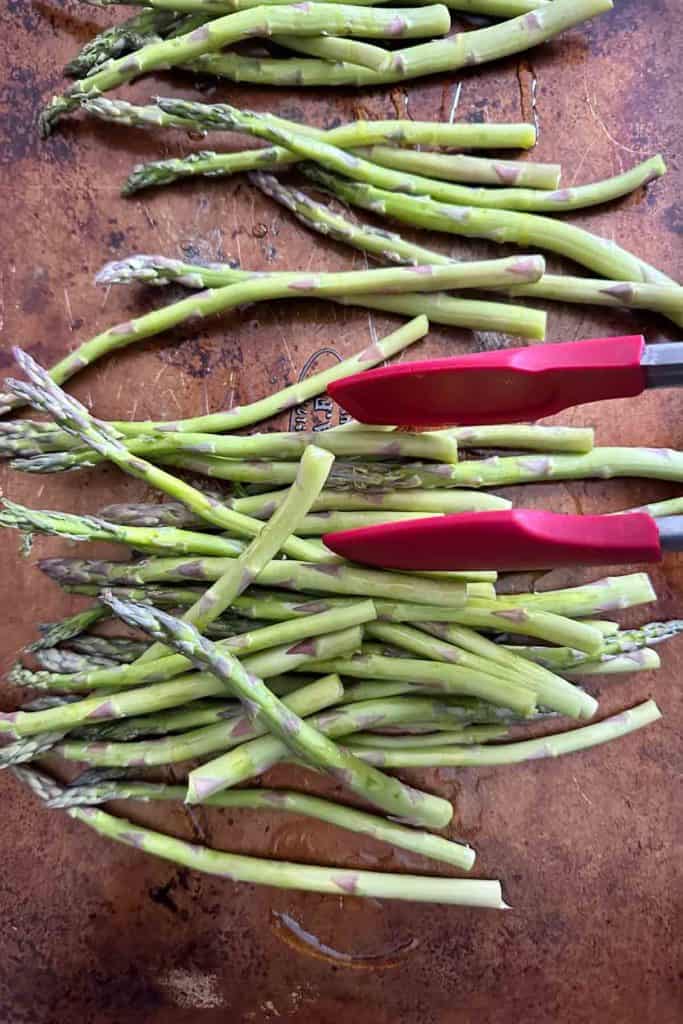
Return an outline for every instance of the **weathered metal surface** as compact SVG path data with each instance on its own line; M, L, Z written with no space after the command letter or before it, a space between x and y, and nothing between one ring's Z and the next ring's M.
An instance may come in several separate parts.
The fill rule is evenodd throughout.
M57 812L47 813L10 777L3 777L0 840L0 1020L5 1024L183 1024L274 1020L326 1024L344 1017L360 1024L505 1024L520 1017L530 1024L671 1023L680 1019L681 823L675 792L680 753L682 647L663 648L660 673L597 685L605 712L656 695L666 718L642 734L579 756L503 769L422 772L421 783L455 800L453 834L470 840L479 852L476 874L502 878L512 911L502 914L273 892L200 877L103 841ZM156 293L96 291L91 278L103 261L134 251L196 252L258 269L362 266L362 259L308 234L241 180L197 183L124 201L116 192L132 163L197 145L179 136L149 135L71 119L49 143L39 143L33 126L39 106L61 85L60 67L105 18L80 4L9 0L2 15L1 121L2 205L2 333L0 369L10 370L9 345L19 342L47 363L98 329L160 300ZM363 112L370 116L446 117L461 83L457 118L501 120L531 116L534 85L541 136L537 156L562 163L568 183L601 178L661 149L672 171L648 192L574 219L616 239L674 276L681 272L680 10L678 0L622 0L613 13L515 62L360 96L350 92L278 92L225 85L209 95L330 125ZM364 312L301 301L259 307L125 351L82 375L72 389L102 416L175 416L246 401L295 378L311 354L327 348L347 355L368 338L371 321ZM378 868L429 871L435 866L317 824L265 814L185 813L182 808L129 806L130 816L229 849ZM0 642L3 672L34 634L33 621L57 618L76 608L17 555L17 539L4 535L0 555L4 587ZM588 407L563 416L561 422L596 425L600 442L681 446L681 397L659 391L632 402ZM82 511L145 494L138 484L110 469L85 475L40 479L2 473L4 493L28 504ZM601 512L676 493L666 485L608 481L527 488L524 499L558 510ZM651 340L675 337L670 324L654 317L551 306L550 339L645 331ZM631 622L682 614L683 561L672 556L653 575L660 602L628 615ZM282 913L350 958L324 959L297 945ZM474 343L469 333L435 330L420 355L465 351ZM160 92L192 95L191 81L167 77L131 89L139 99ZM63 543L40 540L34 553L63 550ZM458 253L486 253L487 246L454 243ZM396 321L376 315L371 322L380 334Z

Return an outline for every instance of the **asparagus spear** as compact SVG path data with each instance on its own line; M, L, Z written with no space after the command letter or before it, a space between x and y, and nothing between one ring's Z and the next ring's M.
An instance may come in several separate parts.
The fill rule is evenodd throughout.
M632 512L630 511L638 512L639 511L646 512L655 518L663 516L683 514L683 498L675 498L653 503L622 511Z
M295 124L224 104L209 105L160 97L156 102L164 112L177 117L190 117L201 129L219 126L232 130L243 131L294 152L301 158L312 161L328 170L379 188L408 194L425 196L451 204L492 209L560 213L600 204L625 195L665 173L666 166L661 156L657 156L620 175L594 184L551 192L520 188L474 188L382 166L340 148L323 139L299 132Z
M43 137L48 136L62 115L77 108L86 96L106 92L151 71L184 64L243 39L255 36L271 36L279 34L351 36L374 38L410 38L417 35L446 33L450 26L450 15L443 5L400 11L317 3L306 5L303 9L292 6L265 6L220 17L175 38L151 43L129 55L108 61L104 67L75 82L63 95L54 97L41 114L39 125Z
M508 210L493 211L474 207L441 203L429 198L397 194L371 185L348 181L328 172L307 166L304 170L307 176L346 201L410 224L457 235L490 239L499 243L513 242L527 246L531 245L560 254L606 277L619 280L668 285L677 283L614 243L573 225L540 215Z
M69 77L80 78L85 77L109 58L116 58L132 52L153 41L158 41L173 28L185 20L185 16L173 10L156 10L146 9L122 22L103 31L87 42L76 56L64 67L64 74Z
M443 154L383 145L379 144L354 150L355 155L361 156L373 163L385 167L447 181L500 186L523 186L530 189L558 189L561 172L560 165L517 161L504 161L493 158L456 154Z
M356 224L311 199L304 192L284 186L273 177L259 172L250 174L250 180L266 194L289 209L303 223L312 230L393 263L422 264L432 263L440 265L451 261L449 256L404 240L399 235L365 224ZM516 287L508 291L510 295L568 302L650 309L676 320L683 315L683 289L673 282L661 284L649 284L638 281L619 281L544 274L540 281Z
M243 655L290 645L295 655L298 647L305 653L307 645L317 638L362 624L374 618L376 613L372 601L359 601L340 607L334 607L309 615L293 616L287 621L264 627L224 639L216 645L219 651ZM60 689L99 690L106 688L125 688L163 681L188 671L191 666L189 659L178 653L165 653L154 660L142 659L133 664L124 665L118 664L109 668L96 668L64 674L58 672L38 673L40 683ZM18 682L29 682L34 678L18 668L13 671L13 678Z
M184 614L183 619L202 633L214 621L243 593L281 549L322 489L334 459L333 455L310 443L305 450L300 463L296 479L287 497L261 531L216 581ZM162 644L154 644L139 658L139 663L149 663L170 653Z
M42 368L24 352L16 348L13 352L18 363L33 383L29 385L11 379L6 381L11 391L34 406L47 412L64 428L125 471L181 501L204 520L243 536L256 536L263 528L259 521L229 510L221 503L175 477L131 454L109 426L91 416L79 402L65 394ZM283 552L294 557L302 555L316 559L320 557L319 551L297 538L290 538L283 546Z
M581 678L594 675L609 675L647 671L651 671L659 669L661 662L657 652L648 648L630 653L617 655L594 661L588 661L566 672L572 678Z
M428 632L435 633L439 640L426 636L424 631L409 626L384 623L370 623L365 631L365 635L393 644L419 657L457 665L513 681L532 689L537 695L538 703L552 710L577 718L591 718L597 709L597 701L560 677L546 670L538 671L539 666L529 667L522 659L469 631L456 626L448 627L438 624L425 627Z
M84 632L92 625L110 616L109 610L104 606L96 605L65 619L39 627L41 632L41 637L26 648L27 652L32 652L52 647Z
M400 82L423 75L450 72L524 51L587 19L611 9L612 0L556 0L539 10L489 27L421 45L394 51L390 68L377 72L345 64L331 66L322 61L299 59L281 61L241 56L235 53L207 53L197 60L191 60L187 66L192 69L238 81L250 81L263 85L324 86L338 85L357 86L386 84Z
M90 806L68 807L66 813L105 836L176 863L230 880L270 885L278 888L341 894L435 902L505 909L499 882L468 879L448 879L312 866L215 851L144 828ZM48 776L33 769L15 768L15 774L44 801L52 801L61 797L63 790Z
M297 53L301 53L314 57L318 57L331 62L346 62L377 71L382 69L388 58L388 50L353 39L337 38L333 36L313 38L290 35L273 37L273 42L277 45Z
M128 663L134 661L142 652L147 645L142 642L130 639L126 637L119 637L101 636L87 633L68 640L67 647L71 650L89 656L99 656L109 658L120 663Z
M395 750L428 749L432 747L458 746L483 743L502 738L509 732L506 728L494 726L470 727L460 731L449 731L400 735L388 735L372 732L354 734L345 740L345 746L353 750L359 747L365 747Z
M359 748L356 752L359 758L367 759L369 763L395 768L425 766L480 766L518 763L539 758L554 757L587 749L627 735L661 718L661 712L653 700L648 701L596 723L566 732L531 740L485 746L420 750L399 750Z
M269 563L258 577L261 584L293 590L315 591L327 594L357 594L367 597L457 608L461 608L467 598L463 582L451 579L432 580L427 577L359 568L347 563L311 564L287 560ZM149 559L133 563L123 563L54 558L42 560L39 564L41 569L58 582L81 584L95 583L104 586L122 583L136 585L151 582L210 582L219 578L229 566L230 560L199 558L189 561L182 559Z
M280 810L324 821L353 832L368 835L397 847L469 871L475 861L475 852L469 846L426 832L413 829L366 812L316 797L287 790L244 789L238 791L221 793L206 799L205 805L223 808L247 808L257 810ZM63 790L60 796L49 802L49 807L62 808L98 804L121 799L183 801L185 793L184 787L130 780L110 780L88 785L73 785Z
M574 618L583 618L626 609L644 603L656 600L656 595L647 573L634 573L615 577L606 577L590 583L570 588L532 593L501 596L497 603L511 609L540 610ZM492 602L473 598L468 604L475 608L491 608Z
M452 817L452 808L448 802L413 789L374 771L368 772L355 756L347 756L330 740L284 706L259 677L247 671L238 660L226 652L220 651L208 640L202 637L191 624L176 619L165 612L130 602L123 602L111 595L105 598L117 615L129 624L142 629L155 639L167 643L180 653L187 655L196 666L209 669L223 686L240 698L250 719L258 714L269 730L283 741L290 750L309 764L326 771L353 791L388 813L425 826L443 827Z
M631 630L621 630L604 640L601 659L606 659L621 653L633 653L651 645L660 643L672 638L683 631L683 620L672 620L665 622L652 622ZM581 666L591 660L591 656L570 647L555 647L512 645L505 648L518 656L555 670L573 669Z
M213 674L193 672L174 680L115 694L98 694L71 703L33 712L20 711L0 714L0 732L21 737L51 731L68 731L85 724L100 724L107 721L158 712L182 706L193 701L212 696L225 696L225 687ZM247 672L257 668L261 678L268 678L315 660L316 652L323 656L336 657L338 653L358 649L362 634L357 626L338 632L315 638L302 650L302 644L292 648L288 645L270 650L263 655L253 655L242 660Z
M120 663L109 658L100 656L85 655L61 648L53 647L35 652L35 657L41 668L51 673L66 674L75 673L103 668L116 668Z

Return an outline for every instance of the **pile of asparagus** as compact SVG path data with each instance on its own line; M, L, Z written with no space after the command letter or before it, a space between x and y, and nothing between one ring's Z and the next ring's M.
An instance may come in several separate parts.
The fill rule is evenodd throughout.
M346 85L367 86L400 82L425 75L453 71L527 50L590 18L612 8L612 0L451 0L446 4L421 4L414 8L388 8L372 0L319 3L315 0L293 4L275 0L141 0L124 0L130 6L142 6L144 10L92 39L64 70L77 81L62 95L54 98L41 117L41 132L49 134L60 117L87 101L150 72L171 67L206 75L267 85L308 86ZM451 25L448 7L462 12L489 15L503 20L484 28L447 37ZM255 40L251 53L230 51L227 47ZM415 39L428 39L422 44L396 47L392 44ZM96 6L107 6L120 0L88 0Z
M531 738L506 739L509 728L559 715L585 721L596 715L597 701L576 683L595 674L653 670L660 664L654 645L682 631L683 622L650 623L636 630L621 630L609 613L655 600L648 576L637 573L558 591L498 595L495 572L417 574L362 569L333 556L317 538L327 529L399 519L419 514L506 507L507 500L462 485L484 486L490 472L530 479L611 469L629 449L593 450L591 430L515 425L412 434L350 425L314 434L231 434L322 392L328 382L379 362L424 335L428 324L418 319L344 363L249 406L173 424L106 423L93 417L24 352L14 353L29 381L9 380L11 394L51 417L52 422L19 420L2 425L5 450L69 468L108 460L173 500L111 507L94 517L36 511L5 500L0 525L78 540L115 540L133 557L119 561L52 557L39 567L68 591L95 598L86 610L45 628L29 651L40 667L15 666L10 681L40 693L29 704L0 716L0 766L10 766L52 807L61 808L102 834L190 867L238 880L317 891L504 908L499 881L400 875L277 862L208 850L114 817L96 806L116 798L177 800L220 807L269 808L315 817L466 871L474 863L474 850L434 832L447 826L454 811L447 800L405 784L391 770L424 766L498 765L574 752L624 735L661 717L653 700L596 723ZM287 790L235 789L283 759L323 773L371 807L372 812ZM251 483L292 483L288 490L216 497L161 467L185 461L224 463ZM625 470L680 479L681 455L641 451ZM86 772L64 787L31 763L49 753L86 766ZM146 778L146 769L191 762L185 783L171 786ZM525 454L457 462L457 445L525 450ZM100 635L92 628L113 617L138 631L137 637ZM677 500L650 509L654 515L677 510Z

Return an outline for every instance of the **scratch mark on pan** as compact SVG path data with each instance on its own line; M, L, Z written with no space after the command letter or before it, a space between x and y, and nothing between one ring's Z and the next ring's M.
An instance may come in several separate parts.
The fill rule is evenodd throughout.
M591 117L615 148L619 172L623 172L623 164L619 155L618 151L623 151L631 154L638 155L638 151L630 147L624 145L612 136L604 122L598 113L591 99L588 89L588 84L584 74L584 86L586 101Z
M460 80L456 86L453 96L449 113L448 121L449 125L454 123L460 100L462 89L462 83Z
M64 301L66 309L68 321L69 330L73 332L73 315L70 300L69 294L65 285L63 289L64 297Z

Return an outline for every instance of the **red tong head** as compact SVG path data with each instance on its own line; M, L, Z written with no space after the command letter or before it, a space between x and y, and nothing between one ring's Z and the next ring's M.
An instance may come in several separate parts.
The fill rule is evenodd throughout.
M346 411L363 423L418 427L506 423L537 420L575 405L606 399L639 395L647 385L646 369L640 364L646 347L642 336L627 336L509 349L387 366L332 382L327 391Z
M485 570L517 571L581 565L591 566L654 562L661 560L661 542L656 520L646 513L632 513L610 516L575 516L532 510L514 509L452 514L355 529L327 534L323 539L328 548L350 560L388 569L424 571Z

